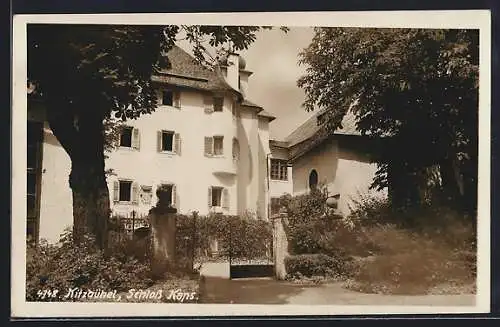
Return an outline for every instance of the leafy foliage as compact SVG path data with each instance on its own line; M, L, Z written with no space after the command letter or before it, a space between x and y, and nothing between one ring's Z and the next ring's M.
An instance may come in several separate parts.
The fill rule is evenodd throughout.
M286 270L289 276L299 276L311 277L315 276L334 277L345 276L349 273L348 264L346 261L341 258L337 258L322 254L301 254L299 255L293 255L285 257L285 262Z
M306 73L297 82L306 92L304 107L309 111L319 108L323 114L324 135L328 135L340 127L343 118L349 111L357 120L357 127L362 134L374 138L384 138L384 145L376 161L379 168L373 187L384 188L396 183L390 176L399 172L398 179L417 173L422 169L451 159L459 162L458 167L464 175L467 189L474 190L477 181L478 85L479 57L479 34L477 30L395 29L350 28L316 28L312 42L300 55L300 64L306 65ZM407 189L411 187L412 177L400 181ZM472 192L468 197L475 198Z
M115 245L112 249L110 255L106 255L95 247L95 240L90 236L85 237L83 242L77 245L73 242L72 232L68 231L61 237L60 244L54 245L46 243L42 243L35 247L30 245L27 249L26 284L26 301L61 301L61 298L49 298L41 299L38 294L39 290L55 289L65 293L69 288L99 289L109 291L115 290L119 292L126 291L131 288L143 289L152 285L154 281L151 277L149 263L136 257L130 252L125 251L124 243Z
M463 213L444 206L433 204L405 211L393 210L385 200L365 198L361 200L348 218L356 223L352 233L356 240L355 246L346 242L348 252L354 254L355 262L352 279L347 287L361 292L394 294L424 294L437 291L448 293L473 292L476 276L476 256L477 252L475 222ZM355 250L360 248L368 249L365 253ZM441 285L447 285L444 290Z
M280 199L280 204L286 206L288 221L285 227L289 244L289 251L293 254L309 254L322 253L336 257L344 255L342 248L336 245L342 244L337 241L349 233L347 221L342 219L330 210L328 210L325 203L328 196L325 189L318 189L320 190L306 194L290 197L288 194Z

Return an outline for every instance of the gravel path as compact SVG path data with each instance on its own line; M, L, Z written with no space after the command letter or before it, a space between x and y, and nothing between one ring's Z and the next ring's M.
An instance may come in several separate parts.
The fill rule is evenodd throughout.
M204 289L203 303L263 304L301 304L323 305L327 304L338 305L402 305L445 306L475 306L475 294L447 295L386 295L361 293L343 288L341 283L317 285L303 285L282 281L277 281L271 278L251 279L229 279L229 265L222 263L212 263L204 266L201 272L205 277L204 285L200 286Z

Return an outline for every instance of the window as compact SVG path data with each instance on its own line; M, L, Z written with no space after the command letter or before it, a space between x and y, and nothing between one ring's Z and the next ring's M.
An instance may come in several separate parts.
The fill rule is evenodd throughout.
M162 105L171 106L173 105L173 98L174 100L173 91L171 90L163 90L162 93Z
M165 106L172 106L180 109L181 105L180 96L180 92L178 91L173 90L169 89L165 89L160 91L161 97L161 104Z
M133 148L139 150L140 148L140 137L139 130L136 128L131 127L127 126L125 126L121 128L119 144L120 147Z
M231 110L233 119L236 119L236 101L232 101L231 104Z
M222 136L208 136L210 137L205 137L204 150L205 157L206 156L222 156L223 154L223 149L224 137Z
M233 138L232 151L233 160L235 160L235 161L239 160L240 153L240 149L238 140L235 138Z
M132 195L132 182L130 181L119 181L119 196L118 201L122 201L127 202L131 201Z
M221 187L217 186L211 186L208 190L208 204L210 208L220 208L229 209L229 190L226 188Z
M132 134L133 128L131 127L123 127L120 136L120 146L123 147L132 147Z
M310 172L309 179L309 188L312 190L316 190L318 183L318 174L316 170L314 169Z
M214 151L214 155L223 155L223 136L215 136L213 137Z
M27 224L26 226L27 240L36 243L38 240L38 235L39 215L38 204L40 200L40 182L42 153L43 127L42 123L28 121L27 124L27 198L26 202L27 208Z
M276 159L271 159L271 169L270 176L272 180L278 180L287 181L288 179L288 166L286 160Z
M161 150L163 151L167 151L172 152L173 150L173 146L174 132L168 131L162 131L161 146Z
M159 152L165 152L174 153L180 156L181 152L181 141L180 134L173 131L168 131L162 130L164 131L158 131L157 150Z
M212 187L212 198L211 202L213 207L221 207L222 199L222 188L220 187Z
M213 108L214 112L222 112L223 110L223 105L224 99L221 97L214 97L213 102Z
M176 202L176 188L174 184L172 183L164 183L166 184L161 184L158 191L162 201L165 201L165 205L166 204L170 206L174 206Z

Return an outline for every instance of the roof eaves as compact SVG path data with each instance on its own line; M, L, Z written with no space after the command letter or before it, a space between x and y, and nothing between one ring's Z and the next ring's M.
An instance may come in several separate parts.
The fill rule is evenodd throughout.
M270 113L263 109L259 114L258 112L258 116L260 117L267 118L269 121L270 122L276 119L276 117Z

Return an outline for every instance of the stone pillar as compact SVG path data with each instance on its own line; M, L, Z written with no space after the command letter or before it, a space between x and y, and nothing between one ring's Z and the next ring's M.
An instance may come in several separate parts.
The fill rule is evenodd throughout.
M276 279L281 280L285 279L287 274L286 269L285 263L285 259L288 255L288 242L285 229L285 225L287 224L287 215L286 211L282 209L279 214L271 218L273 222L274 254L274 259L275 271Z
M150 217L152 241L152 254L153 252L152 268L155 273L161 274L167 271L168 268L175 265L176 235L176 217L177 209L170 207L155 206L149 213Z

